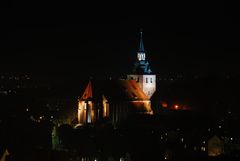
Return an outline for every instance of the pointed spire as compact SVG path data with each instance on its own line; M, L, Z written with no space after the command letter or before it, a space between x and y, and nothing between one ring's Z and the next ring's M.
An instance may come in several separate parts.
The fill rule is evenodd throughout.
M144 47L142 33L143 35L142 28L140 31L140 41L139 52L144 52Z

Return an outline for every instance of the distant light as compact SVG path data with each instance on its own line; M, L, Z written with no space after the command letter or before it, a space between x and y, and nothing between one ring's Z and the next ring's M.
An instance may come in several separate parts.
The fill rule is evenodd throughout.
M203 151L206 151L206 148L205 147L201 147L202 152Z
M169 105L165 102L163 102L162 105L162 107L167 108L168 106Z
M51 119L53 119L53 116L51 116Z
M29 110L27 107L26 109L27 113Z
M211 131L210 127L209 129L208 127L208 131Z
M180 107L177 105L175 105L174 108L177 109Z
M193 149L194 149L195 152L197 149L197 147L195 145Z
M232 141L233 139L231 136L230 140Z
M181 138L181 142L184 142L184 138Z
M218 128L222 128L220 124L218 127Z

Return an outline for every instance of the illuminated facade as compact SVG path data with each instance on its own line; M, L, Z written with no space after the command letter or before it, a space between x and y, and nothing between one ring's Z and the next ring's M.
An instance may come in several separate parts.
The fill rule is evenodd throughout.
M139 113L144 114L152 114L151 103L147 96L146 96L142 90L138 85L135 80L106 80L101 82L97 81L89 81L89 82L81 98L78 99L78 106L77 121L78 119L77 125L81 125L80 126L88 124L93 124L98 121L107 119L109 121L114 125L115 125L126 119L130 115Z
M219 137L215 135L216 136L214 136L208 140L208 156L218 156L223 154L224 152L224 143Z
M134 65L133 74L131 74L127 75L127 79L131 79L135 80L146 95L149 99L150 99L156 90L156 75L152 74L149 63L146 59L146 56L144 48L143 40L142 36L142 32L140 32L140 41L139 50L137 53L137 60L135 64Z
M137 53L137 61L134 67L133 74L127 75L128 80L124 80L110 81L106 80L100 83L94 82L94 86L90 80L81 98L78 99L78 113L77 115L78 125L94 124L97 121L106 118L111 121L113 125L115 125L125 119L131 114L152 114L151 103L150 99L156 89L156 75L152 74L148 61L146 59L146 55L144 49L143 41L142 36L142 32L139 33L141 34L140 41L140 45L139 50Z
M94 123L97 120L101 118L108 117L109 115L109 105L107 100L104 95L100 95L102 96L97 99L94 100L93 95L92 83L90 80L82 96L78 101L78 116L77 114L78 123L79 125L90 124Z

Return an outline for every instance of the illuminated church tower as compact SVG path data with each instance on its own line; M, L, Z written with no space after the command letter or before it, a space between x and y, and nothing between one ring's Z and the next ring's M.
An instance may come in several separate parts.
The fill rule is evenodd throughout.
M144 48L142 33L142 30L140 33L140 42L139 49L137 53L137 60L135 64L134 65L133 73L128 75L127 74L127 79L134 79L138 84L148 98L150 99L153 94L156 90L156 76L154 73L153 75L148 62L146 59L146 56Z

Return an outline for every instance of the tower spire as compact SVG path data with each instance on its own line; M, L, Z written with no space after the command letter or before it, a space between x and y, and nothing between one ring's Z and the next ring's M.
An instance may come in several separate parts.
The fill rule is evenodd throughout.
M139 86L143 91L146 96L150 99L156 89L156 75L152 74L152 72L150 68L150 66L146 58L146 54L144 50L143 37L143 33L141 28L139 34L140 38L139 46L139 48L137 52L137 59L134 65L133 72L132 72L133 74L128 75L127 78L130 79L134 79Z
M143 39L143 35L142 37L143 33L141 28L140 33L140 42L139 49L137 53L137 62L135 63L134 72L135 73L145 73L149 74L151 73L151 69L150 69L148 61L146 59L146 55L144 50Z
M140 41L139 52L144 52L144 48L143 39L143 35L142 37L143 33L142 29L140 29Z

